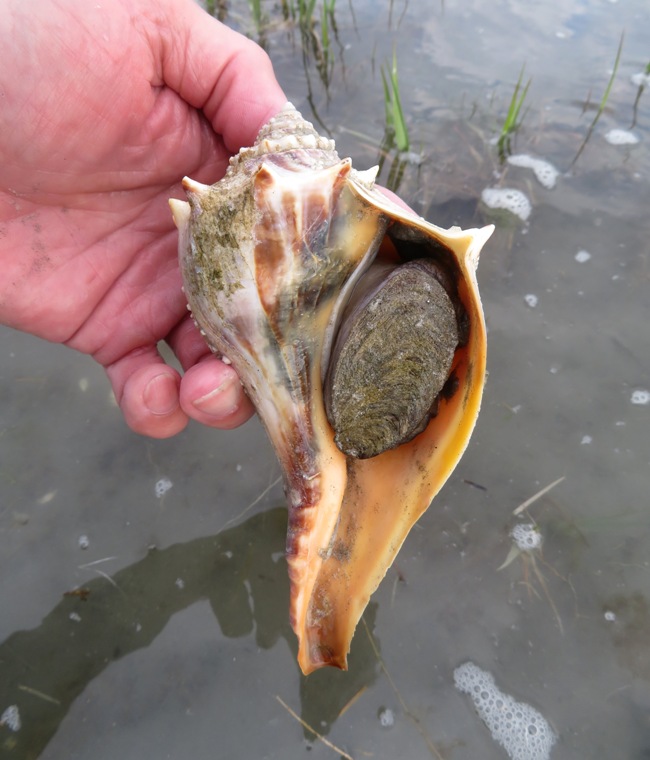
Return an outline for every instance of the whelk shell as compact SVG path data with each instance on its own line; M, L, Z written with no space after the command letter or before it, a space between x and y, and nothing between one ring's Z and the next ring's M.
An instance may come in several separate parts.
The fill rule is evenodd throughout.
M289 104L259 132L255 145L234 156L224 179L209 187L185 178L188 201L169 201L179 233L179 255L185 291L192 313L212 349L232 362L266 429L283 469L289 512L286 550L291 586L290 619L299 641L298 661L305 674L327 664L345 669L352 635L370 597L387 571L409 531L452 472L467 445L478 414L485 376L486 333L475 273L481 248L494 229L441 229L399 207L374 187L375 170L359 172ZM363 424L366 409L372 422Z

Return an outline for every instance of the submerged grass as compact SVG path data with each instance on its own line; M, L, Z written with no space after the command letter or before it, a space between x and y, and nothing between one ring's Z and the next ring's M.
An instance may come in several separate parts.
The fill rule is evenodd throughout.
M423 739L432 757L436 760L444 760L443 756L427 732L422 722L409 707L391 675L379 651L378 647L367 623L365 617L362 616L361 620L371 647L380 667L387 679L390 686L397 698L401 706L403 713L414 725Z
M282 705L287 712L307 730L326 746L340 756L344 760L354 760L354 758L331 742L302 719L279 695L275 695L275 699Z
M248 0L248 2L256 29L260 31L262 24L262 19L261 0Z
M596 125L605 109L610 96L613 84L616 77L621 57L624 41L624 33L622 31L614 63L613 69L593 120L588 129L584 139L577 152L570 166L573 167L584 150L593 132Z
M511 152L511 140L521 126L524 117L521 113L532 79L529 79L525 86L522 87L525 68L525 64L523 64L521 71L513 92L507 114L503 123L497 143L500 160L503 162Z
M633 112L633 118L629 129L633 129L636 125L638 113L638 107L640 99L645 89L646 85L644 82L641 82L638 87L637 93L635 99L632 110ZM646 78L650 77L650 61L646 66L643 73Z
M326 89L329 87L331 71L334 61L334 57L332 49L332 36L337 37L337 28L335 16L336 0L323 0L319 13L316 0L282 0L282 12L285 20L290 21L298 27L301 34L303 58L306 66L309 58L313 58L318 74Z
M301 28L307 26L311 27L313 23L316 4L316 0L282 0L282 6L285 17L290 16L292 20L297 21Z
M386 132L394 137L395 144L400 152L407 152L410 148L410 141L401 103L396 54L393 52L392 66L381 67L381 72L384 94L385 116Z
M539 544L523 547L515 539L506 558L497 571L503 570L518 558L521 564L523 576L519 583L526 588L530 597L545 598L551 609L560 633L564 635L564 627L559 610L552 596L546 579L541 568L545 568L570 587L575 600L576 596L575 590L569 578L563 576L550 564L543 558L542 540L543 536L537 522L528 510L536 502L565 480L564 475L549 484L519 505L513 512L513 516L521 516L524 512L531 522L530 526L539 537ZM535 582L541 590L541 595L537 590ZM509 536L514 537L512 531Z

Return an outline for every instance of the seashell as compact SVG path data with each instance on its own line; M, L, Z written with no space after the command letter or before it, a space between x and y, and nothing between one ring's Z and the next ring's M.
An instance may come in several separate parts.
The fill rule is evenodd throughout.
M233 157L225 177L211 187L184 178L188 201L169 201L179 233L179 256L185 292L193 315L212 349L233 364L266 429L282 467L289 510L286 551L290 581L290 619L299 641L298 661L305 674L327 664L345 669L353 632L372 594L390 566L409 531L448 478L466 448L478 414L485 377L486 333L475 273L481 248L494 228L444 230L406 211L374 187L375 170L354 171L350 159L339 159L333 141L320 136L290 103L261 130L254 145Z

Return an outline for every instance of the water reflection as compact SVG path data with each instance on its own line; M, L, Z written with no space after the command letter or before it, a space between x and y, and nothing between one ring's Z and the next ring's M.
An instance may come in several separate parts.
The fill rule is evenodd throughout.
M92 680L100 676L111 663L152 644L173 615L206 598L225 638L254 635L257 646L269 651L282 637L296 656L297 644L288 622L288 578L283 553L286 528L286 508L274 508L224 532L160 550L152 549L142 560L108 577L91 581L78 593L67 593L36 629L16 632L0 645L0 705L18 705L22 729L12 734L5 732L0 750L15 758L36 758L48 744L72 705ZM346 704L362 689L375 682L380 667L366 635L357 635L352 649L350 673L322 671L308 678L300 676L300 696L303 720L326 735ZM374 626L376 605L371 605L364 616L370 631ZM306 738L314 738L305 729Z

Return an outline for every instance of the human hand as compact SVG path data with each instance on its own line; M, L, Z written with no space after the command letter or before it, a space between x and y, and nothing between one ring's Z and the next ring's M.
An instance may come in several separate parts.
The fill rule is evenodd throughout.
M2 323L89 354L105 368L126 421L135 431L155 437L168 437L182 430L190 417L214 427L233 428L253 414L233 369L212 356L187 313L177 262L177 238L166 200L171 196L183 197L179 181L184 174L209 184L223 176L229 156L253 141L260 127L286 103L266 54L255 44L211 18L190 0L108 0L104 2L33 0L6 0L0 19L0 38L7 53L0 74L0 317ZM156 347L160 340L168 341L184 369L183 377L163 361Z

